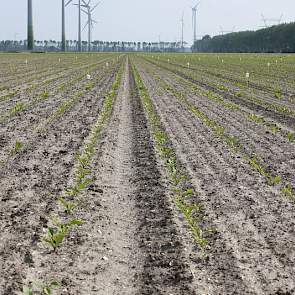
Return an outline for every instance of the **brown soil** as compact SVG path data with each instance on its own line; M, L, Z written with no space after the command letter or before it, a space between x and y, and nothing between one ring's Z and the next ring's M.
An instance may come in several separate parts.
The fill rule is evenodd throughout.
M286 295L295 294L295 204L271 186L239 156L235 154L180 102L173 95L159 92L160 84L149 72L149 65L132 56L131 61L126 57L115 65L94 72L98 78L92 91L83 93L80 99L62 116L51 122L44 132L34 132L71 94L85 89L86 80L77 82L61 95L48 98L0 125L0 158L1 162L0 181L0 295L20 295L22 287L36 281L49 282L56 279L62 286L53 294L72 295L222 295L229 294ZM150 126L131 70L131 62L137 67L151 97L164 129L168 134L182 168L189 177L188 181L197 193L196 199L205 207L206 221L217 232L210 235L208 248L204 257L193 240L187 225L175 207L171 193L171 184L155 148ZM40 241L48 225L48 218L57 213L65 217L57 201L75 177L76 156L87 142L91 128L99 117L106 95L115 79L121 61L124 65L122 81L113 108L111 117L102 130L92 163L91 183L79 197L80 205L75 212L75 217L86 222L70 233L59 250L53 252ZM151 65L157 74L173 87L189 95L189 100L210 117L226 126L228 132L240 137L247 149L254 148L272 164L272 168L294 181L294 151L291 144L276 136L266 133L264 129L247 123L243 117L191 92L167 70ZM16 139L20 139L26 145L19 154L11 157L9 153ZM29 98L18 96L14 100ZM293 119L287 118L287 126ZM52 83L53 88L59 84Z
M212 238L210 252L208 261L197 260L194 269L194 282L195 290L199 290L201 294L295 294L294 267L294 259L295 249L294 245L295 211L293 203L268 187L260 177L246 164L238 157L233 155L224 144L214 137L213 133L172 96L165 95L159 96L156 91L159 86L155 80L141 68L141 73L154 101L157 110L177 152L178 156L190 174L192 183L198 192L201 202L205 207L208 215L208 219L217 230L218 234ZM196 255L193 250L190 257L195 260Z

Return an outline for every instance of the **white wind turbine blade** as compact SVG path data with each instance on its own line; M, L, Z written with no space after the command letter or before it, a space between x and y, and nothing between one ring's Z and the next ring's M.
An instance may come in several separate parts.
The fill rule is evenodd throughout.
M101 2L99 2L89 11L93 12L94 10Z
M70 0L64 5L67 6L74 0Z
M87 21L82 30L83 32L89 23L88 21Z
M192 8L196 10L199 5L200 5L201 1L200 1Z
M88 15L88 12L86 10L82 9L81 10L81 11Z

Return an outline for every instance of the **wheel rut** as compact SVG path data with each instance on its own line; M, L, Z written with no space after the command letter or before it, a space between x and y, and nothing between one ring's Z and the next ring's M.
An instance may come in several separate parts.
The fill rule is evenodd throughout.
M140 99L136 91L132 73L127 63L125 73L123 91L119 97L114 110L114 118L109 128L97 161L97 177L95 184L103 193L101 204L102 208L100 226L102 233L102 239L100 245L102 259L101 266L104 271L100 273L95 284L99 286L95 294L129 294L164 294L185 295L194 294L190 286L192 276L185 262L182 245L179 239L176 226L173 220L173 215L165 187L162 180L148 126Z

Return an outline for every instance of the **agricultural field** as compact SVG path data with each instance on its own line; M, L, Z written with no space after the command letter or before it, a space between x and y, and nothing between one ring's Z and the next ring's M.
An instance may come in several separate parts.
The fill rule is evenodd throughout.
M0 218L0 295L22 294L109 295L192 295L245 294L286 295L295 294L295 59L293 55L206 54L148 54L95 53L89 54L0 54Z

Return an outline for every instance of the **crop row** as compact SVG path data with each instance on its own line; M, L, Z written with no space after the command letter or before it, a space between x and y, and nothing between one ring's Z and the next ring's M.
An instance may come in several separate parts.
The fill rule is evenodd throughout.
M2 66L1 69L0 76L2 73L6 80L2 79L0 82L0 89L9 89L20 84L26 84L33 81L37 80L43 77L44 78L53 73L59 73L65 71L72 71L73 69L89 65L96 63L100 59L110 59L116 55L110 54L90 55L78 55L68 54L66 55L43 55L37 58L32 57L32 55L23 55L19 58L16 56L10 58L6 55L0 55L0 62L3 57L8 60L7 66ZM8 67L10 70L10 76L7 70Z
M172 184L171 191L174 197L175 204L180 212L182 213L189 227L195 241L198 245L203 255L205 255L205 251L208 244L208 237L214 230L208 226L205 221L205 214L203 206L198 202L196 201L197 195L193 188L189 183L188 177L185 172L181 167L179 160L178 160L174 151L169 137L162 125L159 117L154 107L152 100L149 95L148 91L142 80L138 71L134 65L133 68L133 73L138 91L140 96L150 125L153 138L155 143L156 149L163 162Z
M279 188L282 193L294 201L295 196L292 188L289 181L283 177L277 174L268 164L263 161L262 157L253 152L252 153L246 152L245 148L241 144L239 138L230 134L225 131L225 127L218 123L203 112L187 99L186 95L181 91L176 90L175 88L163 80L159 79L160 83L159 85L166 91L167 91L177 99L192 113L199 119L207 126L212 130L213 134L224 141L228 146L231 149L236 153L238 153L242 156L243 160L249 164L252 168L260 173L264 177L266 181L270 186L274 186Z
M47 234L42 238L42 242L53 250L53 251L50 255L56 254L58 249L62 246L65 240L75 226L80 226L86 222L75 218L75 210L78 209L82 201L80 194L85 191L91 182L92 166L92 162L101 133L104 127L107 123L112 113L113 105L116 97L118 93L121 82L123 67L121 67L110 90L106 95L102 111L100 113L96 122L92 127L88 137L85 141L80 153L78 155L74 170L74 176L70 185L65 188L63 196L58 199L58 203L61 207L63 212L58 213L52 217L48 217L49 225L47 229ZM42 284L39 286L29 284L23 288L23 295L34 294L38 291L44 291L44 286L50 291L54 288L59 287L59 282L55 281Z
M20 85L21 84L27 85L26 88L30 87L29 83L37 81L42 81L43 78L46 78L51 75L55 75L60 73L62 72L66 72L70 70L69 66L65 64L48 64L44 63L41 68L37 70L33 68L31 70L27 68L24 72L17 75L14 74L11 79L7 79L7 80L1 82L0 90L2 91L5 90L9 90L16 86L16 87ZM78 63L73 63L73 68L86 66L84 62L84 64L80 62ZM16 71L16 69L13 70Z
M238 104L231 101L227 101L222 95L218 94L211 90L205 89L197 85L189 80L183 78L173 73L170 74L174 79L181 83L184 87L183 92L187 94L192 93L199 95L208 99L216 103L221 105L230 111L236 111L243 115L246 120L253 122L257 124L262 125L271 132L276 135L278 134L284 138L291 143L295 143L295 133L283 127L272 121L270 121L263 116L262 115L258 115L243 108ZM153 71L152 73L155 78L161 83L163 79Z
M212 79L208 78L200 73L187 68L182 68L178 66L174 66L169 62L156 61L150 58L145 57L145 59L158 66L175 73L205 88L221 95L226 99L230 99L237 102L242 103L242 99L254 105L261 106L266 109L289 116L295 118L295 110L284 104L280 103L275 103L270 100L266 98L262 98L259 96L254 96L252 91L250 93L240 90L236 90L235 87L230 88L228 85L221 85L220 82L215 82Z
M14 96L19 93L25 92L25 94L29 95L32 91L36 90L40 93L46 92L47 88L49 88L50 84L54 84L56 82L60 83L62 79L66 81L63 84L67 83L68 77L76 76L81 71L90 71L96 67L104 62L108 61L110 59L103 59L90 64L83 64L76 68L72 69L66 69L62 71L59 69L55 69L53 72L52 69L47 70L50 72L45 74L46 79L42 81L42 76L36 75L31 76L30 81L33 81L34 83L16 90L12 89L12 91L1 96L0 97L0 101L3 101ZM18 85L23 82L18 80Z
M114 70L113 67L108 68L108 72L103 72L101 73L86 84L85 84L83 89L72 94L67 100L60 104L58 108L45 119L41 122L35 125L32 125L33 137L34 138L40 134L44 134L47 130L50 125L59 118L61 117L67 112L85 95L90 95L91 93L96 94L97 81L101 83L98 85L102 85L104 81L109 82L113 75L113 73L118 71L118 66L116 66ZM8 157L6 161L11 160L25 150L32 149L35 142L35 140L26 142L21 141L17 138L14 145L8 152L7 157ZM3 165L7 162L2 161L1 165Z
M51 93L48 89L42 91L41 89L35 96L31 96L28 102L17 101L17 103L2 115L0 121L2 123L8 119L10 119L21 112L28 110L31 108L55 95L61 94L68 90L71 90L74 85L78 82L83 81L83 83L87 83L88 90L91 89L89 80L86 79L86 73L91 74L90 76L97 80L97 78L102 76L101 69L97 70L97 65L95 65L88 67L78 76L73 78L69 81L63 83L59 86L52 87ZM98 63L100 64L105 61ZM66 76L66 81L68 78ZM96 74L100 74L97 76Z
M295 77L291 75L294 63L294 59L289 56L277 56L267 57L251 55L206 55L200 54L198 55L187 55L181 56L171 55L157 56L158 60L166 61L169 59L170 63L187 68L188 66L192 69L202 73L222 80L225 79L237 86L247 88L251 88L267 92L270 94L286 94L287 87L293 88L292 82ZM249 74L249 80L244 76L247 71ZM294 94L295 89L292 89Z

